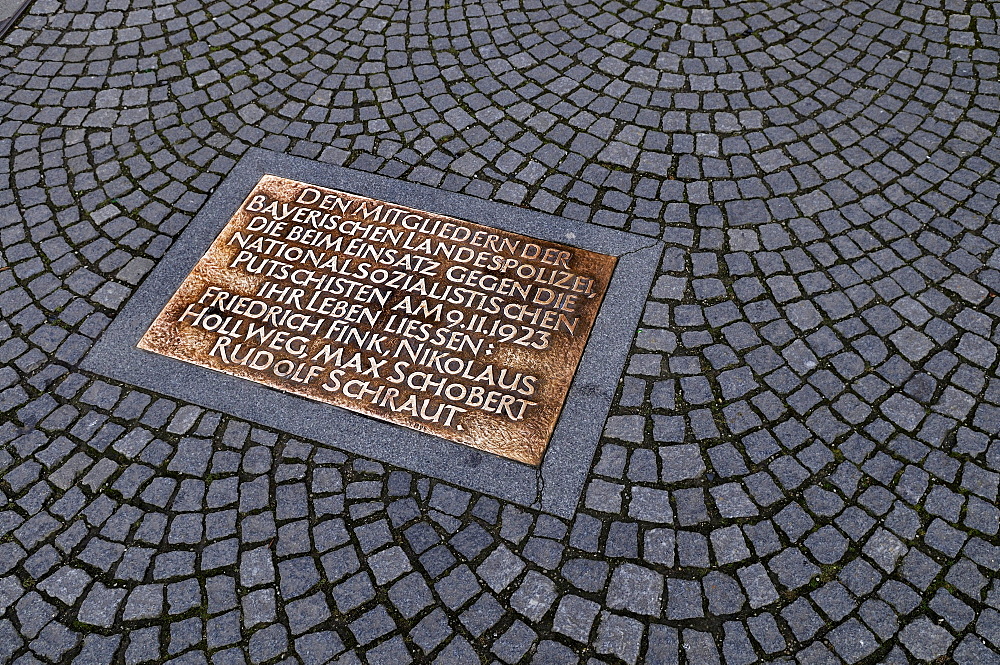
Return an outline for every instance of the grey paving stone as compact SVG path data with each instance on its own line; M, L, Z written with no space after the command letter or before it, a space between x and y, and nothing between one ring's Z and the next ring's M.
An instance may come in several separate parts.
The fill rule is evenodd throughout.
M49 660L57 662L80 642L82 636L57 622L53 622L43 628L37 639L30 644L32 651Z
M283 561L278 564L279 579L280 583L279 587L281 595L286 598L295 598L310 590L320 581L319 573L311 557L299 557L299 558Z
M912 611L919 603L919 597L910 587L895 580L888 580L878 591L879 596L895 607L901 614L906 614Z
M832 564L838 562L845 554L849 545L848 540L836 529L829 525L820 528L805 539L804 544L815 559L823 564Z
M945 629L926 618L922 617L904 627L900 634L900 641L914 657L926 661L930 661L945 655L954 640L953 636Z
M703 568L710 567L708 539L700 533L689 531L678 531L674 536L677 552L677 558L681 565Z
M689 658L698 660L698 662L715 663L720 662L718 649L710 633L702 632L692 629L685 629L682 633L682 640L681 647Z
M131 632L129 645L125 651L125 663L143 663L153 661L159 657L160 649L160 640L159 629L155 627L148 627Z
M887 572L892 572L901 556L906 553L906 546L892 534L883 529L878 529L867 541L863 549L866 555L870 557L877 565Z
M704 616L702 596L700 586L695 580L667 579L667 617L673 620L698 618Z
M878 639L866 629L856 619L850 619L831 631L828 639L838 654L848 663L854 663L871 654L878 647Z
M460 617L461 623L469 630L472 635L479 637L486 631L494 626L503 618L504 610L493 596L487 593L480 596Z
M944 659L961 664L997 662L996 590L999 475L1000 384L994 380L1000 263L995 219L996 29L988 6L789 6L775 8L573 4L400 13L388 4L248 7L168 3L138 7L34 4L0 46L0 157L12 187L0 190L0 533L14 534L0 545L0 660L16 662L409 662L574 662L823 663ZM627 372L612 406L578 511L565 521L247 423L188 402L74 369L133 295L184 242L180 234L251 145L495 200L665 240L632 349L607 374ZM581 657L552 625L569 593L597 606ZM382 603L394 626L362 646L355 634L378 624L357 622ZM432 615L442 627L420 647L416 627ZM658 620L698 607L712 615L709 627L701 617ZM30 593L50 604L35 616L24 599Z
M600 608L597 603L572 595L565 595L560 602L553 619L553 630L567 636L576 641L585 644L589 643L589 636Z
M557 663L565 663L568 665L574 665L580 661L572 650L565 646L550 640L540 642L530 662L534 665L554 665Z
M631 500L629 504L629 516L642 521L661 524L668 524L673 522L673 511L670 505L669 495L667 491L649 487L637 486L633 488Z
M468 506L470 498L469 493L457 489L443 484L436 484L431 499L431 505L436 508L448 514L459 516L464 513Z
M714 530L710 535L710 539L717 563L721 565L741 561L750 557L750 550L739 528L734 526Z
M383 606L379 605L374 608L352 623L348 626L360 645L366 644L394 630L395 624Z
M737 570L737 576L747 594L749 604L755 609L771 603L778 599L778 595L763 566L758 563Z
M609 513L617 513L621 508L622 499L621 496L623 486L598 479L594 479L589 484L585 500L587 507L599 511Z
M344 644L338 635L331 631L322 631L302 636L295 640L295 651L304 662L310 665L328 662L335 656L344 651Z
M537 633L517 619L510 628L494 642L491 650L505 663L515 663L521 659L537 638Z
M411 632L411 636L416 644L427 653L432 651L452 634L452 630L448 624L447 617L441 610L435 610L422 619Z
M127 589L106 588L101 582L96 582L85 597L78 611L78 620L83 623L108 628L113 624L118 607L127 594Z
M643 624L635 619L606 612L602 612L597 637L597 644L596 649L598 653L613 655L628 663L634 664L638 661L644 630Z
M275 577L274 565L271 553L266 547L243 552L241 557L240 574L240 584L245 587L251 587L274 581Z
M265 588L254 591L244 596L241 600L244 624L248 628L261 624L266 624L274 621L276 617L276 603L274 589Z
M420 576L415 573L405 577L393 585L389 592L389 596L396 608L405 616L411 618L432 603L433 599L429 588Z
M321 591L287 604L285 611L289 629L293 635L299 635L327 621L331 616L330 608L325 596Z
M346 613L375 597L375 592L368 574L363 572L349 578L334 588L332 594L339 610Z
M442 601L451 609L455 609L464 604L482 589L467 566L462 565L455 568L451 573L436 584L435 589Z
M525 563L507 548L501 545L490 554L477 569L477 574L496 592L500 592L509 586L525 567Z
M442 651L437 660L445 664L454 665L459 665L474 664L479 658L476 654L474 648L465 639L460 636L456 636Z
M211 454L211 442L206 440L190 438L184 438L179 442L176 453L168 466L168 470L198 477L206 471Z
M608 606L614 609L625 609L640 614L655 616L660 614L664 584L662 576L650 569L632 564L625 563L615 568L608 585L607 600Z
M698 488L674 490L672 494L675 502L675 507L678 521L683 527L708 521L709 517L703 489Z
M798 549L788 548L771 558L768 566L784 587L795 589L808 584L820 571L819 567L809 561Z
M938 517L930 524L924 537L925 542L930 546L953 557L960 551L967 537L964 533L948 525Z
M288 647L288 640L287 631L279 625L271 625L256 632L249 639L248 650L251 662L256 663L264 662L284 653Z
M781 634L776 621L773 616L767 613L764 613L756 617L752 617L746 621L750 632L754 639L766 653L773 654L784 650L787 644L784 638Z
M543 575L534 571L529 572L511 598L511 606L517 611L526 617L537 622L549 609L557 595L555 585L550 579Z
M123 620L130 621L154 618L162 614L164 602L164 589L162 584L140 585L130 593L126 601L123 614Z
M96 633L93 633L84 638L82 649L75 659L81 663L95 663L110 662L122 640L121 636L103 636Z
M394 637L367 651L365 655L369 662L374 663L406 663L413 661L406 646L402 639L398 637Z
M987 580L977 566L967 559L963 558L950 568L945 576L945 580L973 600L980 600L983 588L987 585Z
M662 469L662 481L667 482L673 482L698 477L706 469L697 446L689 445L660 447L660 454Z
M170 641L167 647L167 653L172 654L179 653L200 642L204 628L200 619L193 618L170 625Z
M39 584L38 588L48 594L61 600L64 604L72 606L85 590L89 587L92 580L91 576L81 569L68 567L59 568ZM14 578L3 578L2 586L12 590L5 592L5 597L12 597L15 584ZM21 587L18 583L16 587Z

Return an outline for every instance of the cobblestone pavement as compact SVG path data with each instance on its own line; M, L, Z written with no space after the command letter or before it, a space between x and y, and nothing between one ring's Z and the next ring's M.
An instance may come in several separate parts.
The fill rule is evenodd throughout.
M622 0L211 2L152 0L37 0L0 50L0 662L29 663L612 663L1000 663L1000 437L1000 380L997 371L1000 272L999 5L958 0L753 2ZM79 360L240 156L254 145L662 238L668 245L577 514L560 520L80 372Z

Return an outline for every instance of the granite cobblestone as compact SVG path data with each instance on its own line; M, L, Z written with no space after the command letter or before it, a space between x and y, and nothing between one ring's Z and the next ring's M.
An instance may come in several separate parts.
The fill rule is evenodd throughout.
M106 663L752 663L992 663L1000 660L998 493L1000 489L998 146L1000 14L987 2L579 2L265 3L111 0L35 1L0 50L0 393L0 661ZM622 380L576 514L567 522L82 372L79 362L226 174L253 145L657 237L667 245L622 374Z

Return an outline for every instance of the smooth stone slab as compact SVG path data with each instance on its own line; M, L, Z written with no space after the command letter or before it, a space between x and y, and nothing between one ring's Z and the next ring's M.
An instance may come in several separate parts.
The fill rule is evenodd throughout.
M263 177L139 342L140 348L444 438L527 464L540 464L615 266L616 258L460 220L267 174Z
M22 14L28 7L33 0L0 0L0 38L4 37L13 27Z
M85 370L300 437L446 481L455 485L568 518L574 513L662 251L662 243L653 239L415 184L255 148L247 152L120 312L83 361ZM135 345L259 179L268 173L475 222L512 232L618 257L617 265L541 465L535 468L432 436L142 350Z

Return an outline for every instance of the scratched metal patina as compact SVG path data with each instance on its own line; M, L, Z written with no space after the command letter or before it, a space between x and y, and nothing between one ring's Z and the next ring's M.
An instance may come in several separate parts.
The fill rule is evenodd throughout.
M262 178L139 341L140 348L371 416L533 465L539 464L555 426L617 258L323 187L267 175Z

